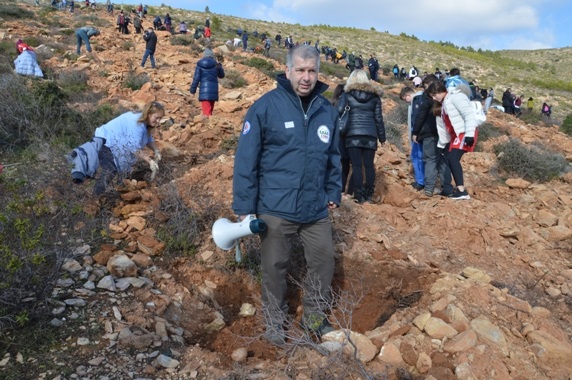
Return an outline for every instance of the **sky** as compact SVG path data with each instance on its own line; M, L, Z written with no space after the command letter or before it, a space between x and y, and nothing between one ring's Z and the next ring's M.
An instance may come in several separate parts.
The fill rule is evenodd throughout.
M476 49L491 50L514 49L538 49L568 47L572 47L572 0L566 0L361 0L355 3L346 0L161 0L149 0L143 3L152 6L165 4L173 7L203 12L207 5L212 13L244 18L304 25L323 25L352 27L368 30L373 27L380 32L387 31L398 36L402 32L427 41L447 41L459 46L470 46Z

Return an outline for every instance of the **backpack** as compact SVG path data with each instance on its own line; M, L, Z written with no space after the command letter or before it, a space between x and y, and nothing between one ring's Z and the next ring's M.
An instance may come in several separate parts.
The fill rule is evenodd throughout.
M271 47L271 43L269 39L266 39L265 46L265 48L269 49Z
M471 107L473 111L475 119L477 123L477 126L479 126L486 122L487 118L480 101L470 101Z

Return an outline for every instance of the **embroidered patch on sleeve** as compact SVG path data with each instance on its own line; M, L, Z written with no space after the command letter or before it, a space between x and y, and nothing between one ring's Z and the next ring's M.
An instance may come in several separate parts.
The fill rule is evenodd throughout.
M248 134L251 128L249 121L245 121L242 132L243 136L244 135Z

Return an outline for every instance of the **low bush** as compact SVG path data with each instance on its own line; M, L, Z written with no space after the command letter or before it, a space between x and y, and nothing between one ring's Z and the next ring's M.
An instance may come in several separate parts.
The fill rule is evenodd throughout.
M564 133L570 136L572 136L572 114L568 114L562 123L560 130Z
M272 78L274 78L275 77L277 73L275 69L273 64L265 59L256 57L252 57L244 62L244 64L251 67L256 68L268 76Z
M520 119L525 122L532 125L536 125L541 126L545 124L542 120L541 114L538 112L529 112L526 110L521 114Z
M66 71L60 72L57 79L57 83L65 94L68 96L81 92L83 92L89 89L87 82L88 80L88 76L85 71L75 70Z
M230 69L225 72L225 77L222 79L220 81L221 86L225 88L237 88L244 87L247 83L238 70Z
M5 19L34 19L35 16L33 12L27 10L19 7L14 4L0 4L0 18Z
M64 74L64 89L60 88L55 81L43 80L9 74L0 77L0 140L4 149L23 149L35 142L50 143L54 141L60 142L67 142L72 148L86 141L92 137L94 128L104 123L113 116L113 111L110 106L101 106L93 110L87 110L77 111L68 107L66 102L69 98L68 92L81 87L83 79L81 74Z
M13 327L21 327L41 320L46 322L52 317L48 303L60 274L61 266L79 244L99 243L96 239L101 239L94 232L107 225L109 220L103 221L102 217L87 217L81 209L85 198L85 188L70 186L70 178L58 175L67 171L66 163L57 151L49 150L43 153L46 162L29 161L23 156L19 155L20 165L0 175L0 202L3 206L0 212L0 279L0 330ZM81 224L81 229L73 228Z
M494 146L494 151L497 156L498 168L509 175L519 177L528 181L541 183L546 182L558 177L566 170L569 165L565 157L561 154L552 151L540 144L533 144L529 146L523 145L519 140L511 138L506 142Z
M15 45L12 41L8 40L0 40L0 74L13 73L14 69L13 66L13 62L17 55L17 51L16 50Z
M481 143L486 141L492 138L498 137L506 134L506 133L502 131L491 123L485 122L478 128L478 142ZM480 146L480 144L477 144L477 151Z
M403 143L403 137L404 125L406 129L408 113L407 110L408 105L403 102L399 102L397 106L392 109L391 111L384 115L384 121L386 133L386 138L387 142L391 143L397 147L400 151L405 152L406 148Z
M142 86L146 83L150 81L149 76L145 73L137 74L132 64L131 63L130 69L123 83L123 87L128 88L135 91L140 90Z
M194 40L192 35L173 35L170 40L171 45L174 45L189 46L194 44Z
M345 61L341 61L337 64L331 63L326 63L322 62L320 66L320 72L326 75L330 75L342 79L348 76L349 72L347 68L345 68Z
M193 196L197 204L201 204L202 210L194 210L185 204L175 185L171 184L167 184L163 192L162 198L159 207L161 211L170 216L169 220L165 221L154 221L151 223L156 224L157 238L166 244L164 255L172 257L189 256L194 256L198 248L210 234L208 233L217 216L220 212L220 205L207 197L208 192L203 189L188 189ZM199 201L197 197L204 197Z

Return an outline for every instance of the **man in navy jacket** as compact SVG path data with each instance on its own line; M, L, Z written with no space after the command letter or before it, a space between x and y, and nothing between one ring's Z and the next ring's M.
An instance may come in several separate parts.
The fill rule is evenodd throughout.
M286 337L283 324L287 319L288 307L285 297L287 288L286 277L290 260L290 240L297 234L302 241L308 269L304 285L303 305L304 309L302 324L319 336L332 330L324 311L330 301L331 294L330 287L334 271L332 228L328 211L339 206L341 199L341 173L338 134L336 126L337 113L328 100L321 95L328 87L318 80L319 52L311 45L301 45L288 51L286 73L278 75L278 87L264 95L253 104L246 115L235 158L233 193L233 210L242 219L249 214L255 214L266 222L267 230L261 234L262 294L263 309L266 325L266 337L271 343L279 345L285 343Z

